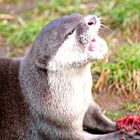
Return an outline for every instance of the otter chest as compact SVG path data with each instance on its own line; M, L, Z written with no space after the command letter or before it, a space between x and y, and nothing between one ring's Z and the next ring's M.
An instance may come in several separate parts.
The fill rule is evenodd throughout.
M87 71L88 70L84 71L85 70L80 71L75 74L71 73L63 75L59 74L50 75L49 79L50 89L52 96L53 103L52 106L56 109L55 111L55 115L64 117L64 119L74 116L79 116L84 117L85 112L86 112L91 100L91 93L92 79L90 71L90 69ZM54 111L54 110L49 109L49 111ZM55 99L55 103L54 101Z

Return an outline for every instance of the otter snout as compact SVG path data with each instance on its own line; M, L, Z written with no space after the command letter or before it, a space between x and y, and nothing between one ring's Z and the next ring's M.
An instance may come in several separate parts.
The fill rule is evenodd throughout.
M89 45L92 41L95 36L98 36L98 31L100 27L100 19L96 16L90 15L85 17L84 16L83 22L80 23L77 28L77 36L79 43L80 43L86 47L86 46L90 46Z
M100 20L96 15L90 15L86 16L79 16L81 17L73 16L64 17L69 20L65 20L61 23L61 27L57 28L58 26L52 28L53 36L54 40L51 39L51 44L48 52L50 52L50 50L54 50L55 46L55 42L57 45L57 41L59 42L61 39L57 39L57 37L62 37L62 43L57 47L59 49L56 49L57 51L53 57L52 57L50 62L48 63L47 68L52 70L54 71L64 69L70 69L71 67L75 68L83 66L86 64L98 59L103 59L107 56L108 50L108 48L106 43L103 39L102 40L98 34L101 25ZM50 37L50 34L48 34L48 37Z
M103 39L102 40L98 34L99 30L101 26L100 18L99 18L95 15L91 15L84 17L83 21L79 26L77 29L77 36L79 37L77 37L80 44L80 46L84 46L82 48L85 50L88 56L89 59L90 57L90 60L99 59L104 59L108 53L108 47L105 41Z

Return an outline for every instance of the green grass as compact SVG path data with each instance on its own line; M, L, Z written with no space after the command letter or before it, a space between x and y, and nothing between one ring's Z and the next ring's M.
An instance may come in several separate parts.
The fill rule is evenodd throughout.
M121 108L127 111L132 112L136 112L137 111L139 107L138 103L132 103L130 104L131 103L122 105L122 107Z
M0 1L6 4L16 4L21 2L21 0L2 0Z
M130 103L124 104L120 107L121 111L112 113L110 112L105 112L104 114L110 119L114 121L119 120L117 119L121 119L125 117L129 114L131 113L132 115L132 112L134 117L137 113L135 112L137 112L139 108L139 104L135 102L134 103Z
M106 0L103 4L103 6L99 7L98 11L103 14L102 15L103 17L107 17L106 18L111 25L113 29L116 28L114 29L118 28L124 31L125 32L129 33L130 37L131 35L131 31L133 31L137 29L140 29L139 21L140 17L140 1L138 0L126 0L124 1L120 0L116 0L113 6L111 8L111 2L115 1L114 0L110 1L111 0Z
M111 113L109 112L105 112L105 115L110 119L114 121L116 121L116 120L124 118L126 115L120 112Z
M80 13L85 14L87 10L84 10L80 7L81 1L77 1L67 0L69 1L61 0L52 0L48 3L46 4L45 2L41 1L35 0L36 5L37 5L32 11L24 12L24 14L19 15L19 17L16 17L14 21L3 20L0 24L0 35L4 36L6 39L6 43L15 46L22 46L31 44L35 38L37 34L44 24L55 18L68 14L75 13ZM109 8L109 6L111 1L107 0L106 2L101 2L96 12L100 14L107 19L106 21L106 25L110 26L114 30L119 28L120 29L126 33L125 35L130 38L134 36L132 34L131 36L131 31L135 29L140 29L139 27L140 11L140 3L138 0L132 1L134 0L124 0L126 1L116 0L116 2L113 8ZM23 26L19 24L18 20L20 16L25 22L27 26ZM18 0L14 0L14 3L19 1ZM7 22L7 24L3 24L3 22ZM6 3L11 1L7 0L6 1ZM15 39L14 41L12 40Z
M30 22L24 26L21 25L17 23L18 24L12 24L10 27L9 24L5 24L1 23L0 24L1 35L6 38L6 44L12 44L12 45L17 47L31 44L34 41L35 37L38 33L43 25L43 24L40 20L39 22L35 21L36 22Z
M139 48L140 44L135 44L131 46L124 46L120 47L117 53L116 54L116 60L112 63L110 63L108 67L109 67L109 68L112 72L112 77L110 77L109 82L113 82L115 79L112 78L115 77L116 74L118 76L116 80L121 83L127 83L129 79L128 80L128 76L131 76L133 73L134 72L140 69L140 50Z
M32 43L42 27L47 23L52 20L59 17L67 14L76 13L81 13L79 5L80 5L80 3L76 1L53 0L51 1L47 4L44 2L42 2L35 0L35 2L37 5L38 6L31 11L25 12L24 14L17 16L15 16L15 19L11 21L5 19L0 22L0 35L2 35L5 39L6 37L6 44L9 45L9 44L16 47L20 47L32 44ZM21 25L19 19L23 20L25 23L25 25ZM11 1L6 1L9 2Z
M140 50L139 48L140 44L136 44L132 45L126 45L119 47L113 55L115 55L115 60L112 60L112 62L106 63L95 63L95 65L93 65L92 71L94 74L101 73L101 71L105 70L106 69L110 71L110 74L108 78L108 85L114 84L114 86L120 86L120 88L124 87L124 90L130 92L133 90L133 85L134 81L139 87L139 81L137 78L139 77L135 74L139 74L140 66ZM139 88L138 86L136 90L140 89Z

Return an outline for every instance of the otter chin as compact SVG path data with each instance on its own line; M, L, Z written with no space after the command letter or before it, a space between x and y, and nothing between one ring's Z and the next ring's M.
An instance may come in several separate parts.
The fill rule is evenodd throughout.
M120 131L116 131L116 124L103 115L99 106L95 102L92 96L91 90L92 86L92 76L90 70L91 62L101 59L104 59L108 53L108 48L106 43L98 34L99 30L101 27L100 18L94 15L83 16L78 14L74 14L58 18L51 22L43 28L35 40L29 52L21 59L12 59L0 58L0 111L2 115L0 117L1 122L0 133L1 140L47 140L45 139L54 140L58 139L75 140L109 140L120 139L122 135L129 140L129 135Z

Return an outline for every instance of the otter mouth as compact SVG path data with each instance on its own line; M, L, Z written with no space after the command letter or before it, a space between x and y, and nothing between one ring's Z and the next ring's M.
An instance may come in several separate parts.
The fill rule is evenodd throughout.
M98 37L93 38L91 42L87 47L86 49L88 53L89 58L93 60L102 60L108 58L108 48L107 44L105 40L97 36Z
M91 41L90 45L88 47L89 52L90 51L94 51L96 47L95 42L96 44L96 39L94 37Z
M87 32L87 36L83 37L82 35L81 41L84 45L85 43L86 48L88 48L88 51L92 52L94 51L99 47L103 46L102 39L98 39L100 38L98 35L99 30L101 26L100 20L97 16L89 15L90 16L86 16L85 19L85 23L88 28ZM86 40L88 41L85 41Z

